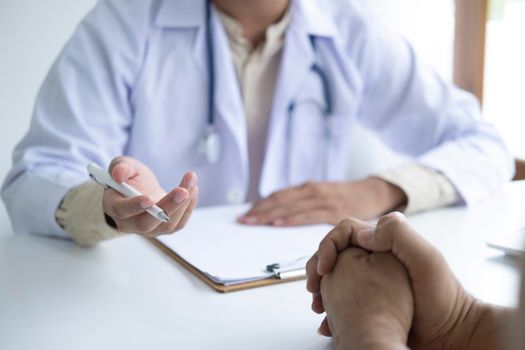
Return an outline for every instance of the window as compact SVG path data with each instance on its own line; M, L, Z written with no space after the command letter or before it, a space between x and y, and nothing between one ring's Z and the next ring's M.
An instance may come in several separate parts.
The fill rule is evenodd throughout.
M521 159L525 159L525 38L525 0L491 0L487 27L484 96L484 116L499 129L512 153Z

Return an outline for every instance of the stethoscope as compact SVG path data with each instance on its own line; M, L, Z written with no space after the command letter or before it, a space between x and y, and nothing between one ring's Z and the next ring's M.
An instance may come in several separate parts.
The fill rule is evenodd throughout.
M213 42L211 17L212 7L212 0L207 0L206 13L206 23L205 36L207 51L207 65L209 77L208 90L207 127L199 144L199 152L203 154L209 164L216 164L220 158L222 147L221 139L215 123L214 108L214 101L216 89L215 69L214 62L215 52ZM311 71L319 76L322 87L325 105L323 111L325 122L324 138L325 140L324 150L325 156L323 162L323 177L326 178L329 144L331 137L330 118L333 112L333 105L331 92L327 76L321 67L317 64L317 42L315 36L310 36L309 38L315 56L315 60L311 67ZM287 156L290 157L290 148L292 116L296 107L296 102L294 99L287 108L288 120L287 140L288 144ZM289 157L286 164L290 164Z

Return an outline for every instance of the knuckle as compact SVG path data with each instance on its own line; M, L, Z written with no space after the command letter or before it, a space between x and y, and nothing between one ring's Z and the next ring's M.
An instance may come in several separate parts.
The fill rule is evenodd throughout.
M306 181L306 183L305 181L301 187L305 189L307 189L311 187L313 183L314 182L308 181Z
M283 220L283 225L286 226L295 226L300 224L299 216L298 215L294 215L296 216L293 216L281 219Z
M114 213L117 219L124 220L128 217L126 208L125 208L121 206L114 206Z
M189 220L188 221L189 216L187 217L183 217L175 227L175 231L177 231L181 230L185 228Z
M135 231L128 225L124 222L119 220L114 220L118 231L124 233L134 233Z
M179 226L181 225L180 220L179 222L170 224L166 229L165 232L166 233L170 234L175 232L179 230Z
M313 191L315 187L316 186L314 182L308 181L309 182L305 182L303 186L304 189L309 191Z
M103 195L102 204L103 209L106 214L110 215L112 211L112 209L113 201L112 201L110 192L107 190L105 190Z
M305 266L305 267L307 271L312 269L313 265L314 267L314 261L313 263L314 258L312 256L307 262Z
M289 204L283 204L279 209L279 210L275 212L273 216L280 216L285 215L285 216L291 213L292 209L292 206Z
M307 221L312 219L314 215L314 213L310 211L306 211L298 214L288 219L291 221L293 220L294 222L299 223L303 223Z
M172 217L172 221L171 221L168 223L160 225L155 231L160 233L161 234L165 235L166 234L170 234L176 232L179 225L180 224L180 220L178 221L174 221Z
M334 207L332 208L328 208L330 209L326 212L327 216L333 218L333 221L338 222L342 219L346 218L345 217L345 211L338 207Z
M148 238L155 238L164 234L160 233L154 231L152 232L140 233L141 236Z
M339 254L338 259L339 260L343 263L346 263L351 260L354 260L360 256L361 256L362 252L360 249L356 248L352 248L344 251Z
M110 161L109 169L110 173L111 171L116 165L125 161L126 161L127 157L123 156L120 156L113 158L111 162Z
M402 213L398 212L393 212L384 216L379 220L378 225L393 225L398 226L402 225L406 223L406 218Z
M152 230L153 232L154 227L151 223L145 220L137 220L135 223L135 228L138 234L139 233L150 233Z
M317 258L315 254L314 256L309 259L305 267L307 271L309 276L316 275L317 275Z
M261 214L257 216L257 222L260 223L267 223L270 219L270 218L268 214Z
M106 213L114 219L120 220L124 219L123 215L120 208L113 203L110 203L108 207L108 212Z
M341 220L337 226L339 229L346 230L350 229L352 227L353 221L355 219L349 218L351 217L346 217Z
M322 183L317 183L314 188L315 193L323 198L325 198L325 200L328 200L328 196L330 195L329 187ZM333 200L329 200L330 203L334 201Z
M281 203L283 201L284 197L283 193L281 192L276 192L272 194L271 194L269 198L271 200L276 203Z
M306 185L307 191L308 189L311 193L316 194L320 193L322 185L321 187L320 184L316 182L307 182Z
M323 256L323 253L325 249L328 245L332 245L331 240L331 235L327 235L320 241L317 254L319 254L319 256Z

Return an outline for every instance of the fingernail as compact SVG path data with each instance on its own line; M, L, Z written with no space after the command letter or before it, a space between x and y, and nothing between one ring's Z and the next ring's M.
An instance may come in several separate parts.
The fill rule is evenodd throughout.
M185 201L187 198L188 197L187 192L179 191L177 191L174 196L174 201L178 204L179 204Z
M151 201L147 200L145 200L140 203L141 208L146 209L152 206L152 205Z
M281 226L285 224L285 220L283 219L278 219L279 220L275 220L273 223L273 225L277 226Z
M188 189L190 189L194 187L197 183L197 176L193 173L192 172L188 186Z

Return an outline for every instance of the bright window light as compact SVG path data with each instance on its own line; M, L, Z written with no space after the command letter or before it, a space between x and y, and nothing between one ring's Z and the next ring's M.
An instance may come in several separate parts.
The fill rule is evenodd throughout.
M484 116L499 129L512 153L519 158L525 159L525 22L525 0L492 0L490 19L487 26L486 66L485 79Z

